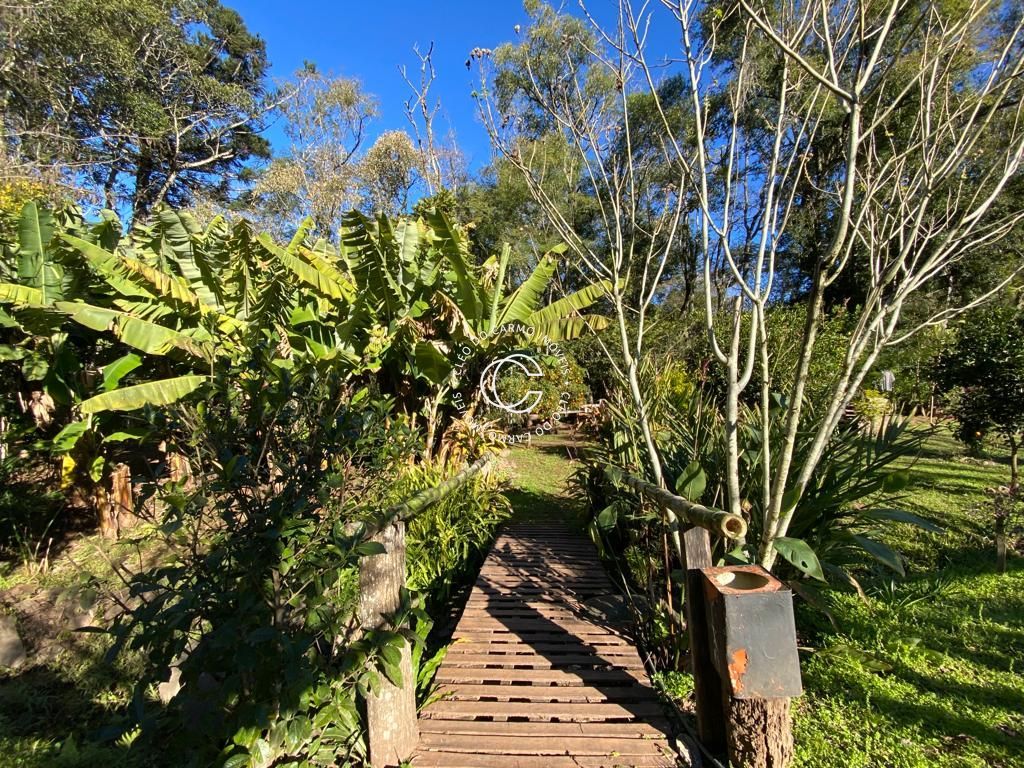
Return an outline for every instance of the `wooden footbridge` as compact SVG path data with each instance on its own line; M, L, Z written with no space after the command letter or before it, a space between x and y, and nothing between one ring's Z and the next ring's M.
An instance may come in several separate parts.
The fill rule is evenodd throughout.
M436 677L441 696L417 715L410 648L402 651L400 686L386 681L366 699L370 764L375 767L412 763L415 768L548 768L676 765L665 709L652 688L637 650L623 626L594 604L614 602L615 591L590 540L557 525L521 524L508 527L494 543L465 606L446 658ZM697 505L617 469L612 479L660 508L682 572L699 737L704 747L746 768L786 768L792 753L788 698L800 692L799 670L790 594L784 585L758 566L713 567L709 535L742 538L747 526L739 516ZM405 581L405 522L479 472L486 463L481 460L451 479L391 509L365 535L382 545L382 553L360 559L359 619L366 630L387 626L400 609Z
M600 564L595 546L581 536L558 526L520 525L507 528L492 547L468 600L446 658L437 675L443 697L419 714L420 743L413 766L462 768L555 768L583 766L670 766L676 763L669 745L667 720L636 650L620 625L606 622L586 602L615 592Z

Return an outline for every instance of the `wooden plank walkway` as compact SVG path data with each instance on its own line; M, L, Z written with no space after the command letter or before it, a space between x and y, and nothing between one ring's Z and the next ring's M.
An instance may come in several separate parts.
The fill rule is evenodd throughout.
M668 725L636 649L617 627L605 623L583 608L583 600L615 591L600 565L593 543L561 527L523 523L505 529L488 555L454 634L454 641L436 677L445 696L420 713L421 744L412 761L418 768L567 768L571 766L673 766L676 761L667 741Z

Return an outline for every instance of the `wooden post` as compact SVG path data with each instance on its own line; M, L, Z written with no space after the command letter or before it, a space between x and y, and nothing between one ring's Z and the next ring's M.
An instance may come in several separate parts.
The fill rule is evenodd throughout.
M366 699L368 726L370 764L376 768L399 765L407 760L415 749L419 739L415 693L410 647L407 642L402 650L401 665L402 687L395 686L382 675L380 695L371 695ZM365 556L359 560L359 595L358 618L364 630L379 628L385 624L385 617L396 612L400 606L400 591L405 586L406 570L405 525L401 520L386 526L371 539L382 544L386 550L384 554Z
M712 566L709 533L705 528L691 527L683 535L686 581L685 607L693 675L699 738L709 751L722 754L726 749L726 715L724 706L722 682L712 660L710 648L701 568Z
M137 523L138 519L135 514L133 490L130 469L127 464L119 463L110 474L111 489L109 501L115 520L117 532L134 527Z
M742 699L727 697L728 714L727 718L728 756L731 764L748 768L785 768L791 764L794 751L789 698L760 698Z

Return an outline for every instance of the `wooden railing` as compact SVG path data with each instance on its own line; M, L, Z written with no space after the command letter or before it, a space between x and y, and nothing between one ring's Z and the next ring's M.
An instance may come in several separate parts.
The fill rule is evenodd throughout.
M364 631L382 628L401 607L401 593L406 581L406 524L431 505L439 501L480 473L490 461L488 456L470 465L449 479L386 510L362 532L366 540L380 543L384 547L385 553L361 558L359 562L359 584L358 619ZM366 699L370 764L374 766L399 765L410 757L418 742L417 712L415 696L416 682L411 659L411 649L407 643L402 651L400 666L402 686L396 686L382 676L380 690Z
M613 466L605 472L614 483L624 485L672 514L680 536L685 595L684 605L694 684L699 739L710 752L727 755L731 764L754 768L784 768L792 760L793 746L789 698L800 693L799 665L790 589L758 565L714 567L709 533L729 539L743 539L748 526L741 516L694 503Z

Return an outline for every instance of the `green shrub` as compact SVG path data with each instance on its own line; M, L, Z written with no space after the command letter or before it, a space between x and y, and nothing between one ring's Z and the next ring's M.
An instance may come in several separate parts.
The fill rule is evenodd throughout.
M417 641L408 619L427 619L411 596L388 628L359 635L353 616L358 558L377 553L377 545L364 543L357 522L375 517L390 501L395 479L417 440L390 412L390 403L346 396L344 379L313 366L297 365L288 370L271 364L273 350L255 349L249 364L217 377L208 402L166 413L168 431L180 436L172 447L191 459L193 479L165 485L158 495L164 508L160 531L173 557L172 563L135 576L131 592L146 599L120 618L114 630L119 644L145 652L149 668L140 682L140 694L167 677L171 666L179 666L183 687L164 712L148 710L139 721L144 730L133 748L166 750L172 745L177 765L208 766L229 757L232 765L265 764L287 756L322 764L362 752L362 721L356 696L397 675L396 655L403 644Z
M473 575L495 536L498 526L510 516L511 508L494 476L477 476L452 494L429 507L417 516L408 526L408 585L410 589L426 593L432 605L445 606L453 590ZM418 465L406 471L398 485L403 496L412 496L419 490L435 486L461 467L447 468L435 465Z
M893 404L887 396L877 390L865 389L853 402L853 408L858 417L872 423L893 412Z
M541 398L530 414L544 421L553 421L561 412L577 409L589 399L589 393L584 383L583 370L568 352L558 355L543 355L535 358L543 375L534 378L511 366L506 367L507 372L498 380L498 391L504 403L515 403L526 397L529 391L541 391ZM525 419L525 414L521 417L496 410L495 415L502 418Z

